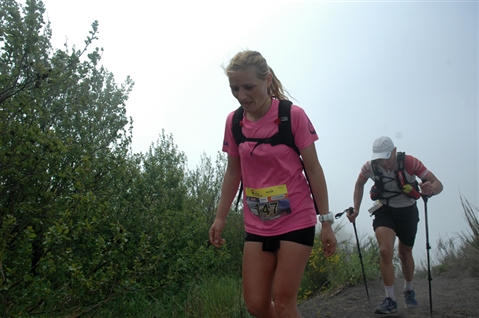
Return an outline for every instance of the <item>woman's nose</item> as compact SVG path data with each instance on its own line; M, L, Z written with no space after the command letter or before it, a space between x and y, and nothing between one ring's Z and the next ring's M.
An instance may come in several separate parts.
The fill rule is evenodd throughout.
M240 101L241 100L246 96L245 91L246 90L240 89L238 91L237 97Z

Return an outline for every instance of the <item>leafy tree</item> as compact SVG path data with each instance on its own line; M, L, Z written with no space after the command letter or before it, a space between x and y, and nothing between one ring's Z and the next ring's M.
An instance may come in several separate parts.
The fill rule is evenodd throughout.
M206 209L214 208L218 202L220 188L217 181L222 174L224 167L219 160L216 167L211 166L211 160L204 155L198 168L193 172L188 172L186 165L187 161L184 153L178 150L171 135L167 136L163 130L158 141L150 146L149 151L141 157L141 172L133 187L134 191L127 202L136 202L129 207L134 207L135 211L129 211L125 215L135 215L127 223L124 218L121 222L131 229L136 226L138 230L132 231L130 242L136 242L133 246L141 246L137 256L137 261L149 265L148 270L143 276L147 278L142 281L142 288L160 288L163 292L167 289L171 293L184 289L185 285L194 284L200 277L218 269L219 264L223 264L228 255L223 251L218 251L207 245L209 224L207 220L209 213Z
M122 86L117 85L112 74L100 65L100 49L88 49L97 36L98 23L94 22L84 49L53 50L50 43L51 33L50 24L43 21L44 7L42 1L28 0L24 8L12 0L0 2L0 230L0 302L2 315L18 315L49 310L60 312L64 310L73 311L82 305L93 305L111 296L124 282L117 280L117 264L126 239L126 231L122 226L109 220L109 200L115 193L115 178L125 167L131 135L125 128L128 123L125 113L125 103L134 83L128 78Z
M205 153L201 158L200 162L196 169L190 172L188 176L187 185L188 196L192 200L191 207L199 210L199 213L203 215L206 223L212 224L216 213L216 209L220 198L223 176L226 166L226 157L222 154L218 152L215 164Z
M133 86L130 78L120 85L116 83L113 74L100 65L102 49L90 47L99 34L96 20L82 50L65 46L64 50L51 48L51 25L43 20L45 9L41 0L27 0L24 8L13 0L3 0L0 6L0 316L21 316L31 314L63 315L92 313L111 300L116 302L129 293L178 293L187 289L202 277L219 273L230 265L227 261L231 258L240 265L242 238L242 214L234 214L231 219L240 226L231 227L231 244L225 249L215 249L207 244L208 232L218 202L225 162L220 156L214 164L204 155L201 165L191 173L186 169L186 157L164 132L146 154L131 154L131 122L126 117L125 103Z

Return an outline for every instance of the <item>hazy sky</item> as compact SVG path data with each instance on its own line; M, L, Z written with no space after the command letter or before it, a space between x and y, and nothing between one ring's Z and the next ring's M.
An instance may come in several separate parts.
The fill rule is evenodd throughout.
M127 115L134 119L133 152L146 152L151 143L155 143L162 129L172 135L180 150L186 153L191 168L195 167L203 153L214 158L221 149L225 118L238 104L229 91L227 79L221 67L241 49L252 49L261 52L298 105L306 110L320 137L316 144L319 158L327 178L331 210L336 213L352 205L353 187L362 164L370 159L373 140L382 135L390 135L399 150L418 157L444 184L444 192L428 201L429 233L433 256L438 238L456 237L457 233L468 229L460 202L460 194L478 207L479 160L478 103L478 43L479 13L477 1L383 1L313 2L163 1L45 0L46 11L52 26L54 47L62 49L64 41L81 48L94 19L99 21L99 39L94 45L105 49L102 64L113 73L118 83L122 83L129 74L136 83L127 105ZM361 214L357 221L359 235L373 235L368 209L372 203L368 197L370 180L366 185ZM416 257L425 258L426 249L423 201L419 201L421 219L415 250Z

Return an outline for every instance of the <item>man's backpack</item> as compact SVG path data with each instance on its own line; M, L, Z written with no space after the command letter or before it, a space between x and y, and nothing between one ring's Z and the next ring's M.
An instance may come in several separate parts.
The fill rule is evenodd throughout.
M256 144L249 155L253 155L253 152L256 147L261 144L269 144L272 146L283 144L293 149L300 157L300 153L299 150L295 144L291 126L291 110L292 102L287 100L280 100L278 108L278 117L275 121L278 126L278 132L272 136L267 138L249 138L245 137L242 131L244 109L240 106L235 112L233 116L232 131L234 140L238 146L242 143L248 141L256 142ZM236 210L237 210L243 189L243 185L241 180L240 187L236 203ZM309 182L301 156L300 158L307 181ZM314 206L318 215L319 213L316 203L313 196Z
M419 186L417 181L410 183L406 179L404 171L405 152L397 152L397 158L398 168L395 172L395 178L386 177L379 171L378 162L374 160L371 163L374 175L374 184L371 189L370 194L371 199L375 200L383 198L388 200L399 195L404 194L417 200L421 197L419 190ZM384 184L392 181L396 182L401 192L389 191L384 189ZM387 198L383 196L384 193L395 193Z

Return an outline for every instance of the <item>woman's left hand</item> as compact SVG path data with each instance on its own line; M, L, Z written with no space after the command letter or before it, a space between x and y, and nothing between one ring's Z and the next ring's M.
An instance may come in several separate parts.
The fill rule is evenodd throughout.
M328 221L325 221L322 225L321 233L321 237L323 248L323 252L326 257L328 257L334 254L336 249L337 241L336 237L331 225Z

